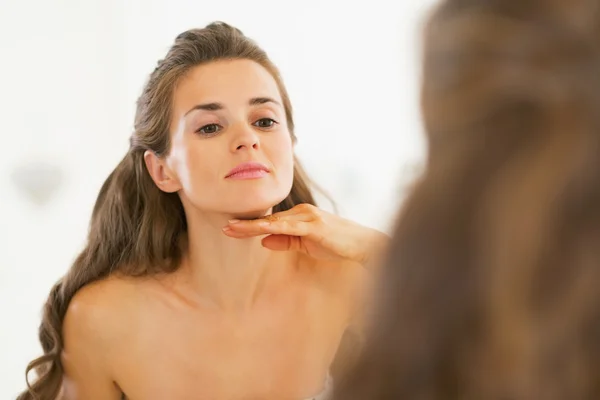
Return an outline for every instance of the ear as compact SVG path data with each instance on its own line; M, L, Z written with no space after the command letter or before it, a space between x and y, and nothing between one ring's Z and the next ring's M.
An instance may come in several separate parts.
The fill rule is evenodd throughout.
M169 193L174 193L181 189L181 186L176 176L168 167L164 158L157 156L154 152L147 150L144 154L144 160L149 173L154 182L160 190Z

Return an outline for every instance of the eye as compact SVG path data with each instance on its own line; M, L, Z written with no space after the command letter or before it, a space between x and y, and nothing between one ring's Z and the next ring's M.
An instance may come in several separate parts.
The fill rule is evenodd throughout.
M210 136L214 135L218 133L222 127L220 125L216 124L209 124L203 126L196 131L196 132L201 134L203 135Z
M257 120L253 125L259 127L257 128L266 129L273 127L275 124L279 123L278 122L270 118L264 118Z

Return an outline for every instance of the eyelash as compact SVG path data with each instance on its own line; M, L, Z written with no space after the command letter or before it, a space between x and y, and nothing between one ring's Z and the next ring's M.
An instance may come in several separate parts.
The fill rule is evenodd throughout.
M218 124L213 124L208 124L203 126L197 130L196 129L196 133L198 133L208 137L213 136L219 133L220 130L213 132L205 132L206 128L213 127L221 128L223 127ZM271 118L262 118L253 123L254 127L258 123L262 121L270 121L271 125L267 127L262 127L256 126L260 129L268 130L280 123L275 120Z

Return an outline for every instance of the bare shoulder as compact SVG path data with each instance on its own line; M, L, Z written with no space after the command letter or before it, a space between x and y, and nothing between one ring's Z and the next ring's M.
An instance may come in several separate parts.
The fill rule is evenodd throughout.
M92 399L117 399L120 392L117 386L113 368L114 355L118 353L126 340L126 326L125 322L128 316L131 302L127 301L134 295L131 286L128 282L119 279L109 278L85 286L77 292L69 304L63 323L62 329L64 346L61 358L65 373L64 387L66 398L71 399L87 398Z
M114 340L123 334L123 324L133 312L136 303L134 299L135 295L133 284L125 279L114 278L110 277L87 285L78 291L70 302L63 323L63 331L66 351L76 344L86 346L90 349L101 349L105 347L115 345Z
M72 328L81 329L85 329L94 326L94 331L99 327L95 325L110 326L112 321L120 320L121 314L128 313L128 309L132 304L133 296L135 296L134 283L126 279L122 278L111 277L88 284L79 290L70 301L64 321L64 329Z

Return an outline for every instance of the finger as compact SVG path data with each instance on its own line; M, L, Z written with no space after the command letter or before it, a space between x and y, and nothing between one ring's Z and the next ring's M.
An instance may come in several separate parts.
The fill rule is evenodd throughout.
M295 220L307 222L313 221L315 219L313 215L308 215L310 214L295 212L297 213L288 213L289 210L284 212L280 213L271 214L261 218L250 220L238 220L236 219L228 221L228 226L233 227L234 225L237 227L244 228L249 226L262 225L266 225L265 222L271 222L283 220Z
M258 225L259 226L252 225L248 225L241 227L236 226L235 229L228 225L223 228L223 232L228 236L235 238L246 238L260 236L277 234L282 235L286 235L280 232L291 232L291 230L287 229L279 229L278 227ZM279 228L280 227L286 224L279 224ZM288 233L288 235L293 235L290 233ZM300 236L299 234L294 236Z
M301 239L295 236L281 235L270 235L261 240L264 247L274 251L296 251L300 250L301 246Z
M243 238L257 236L259 235L255 233L240 232L233 230L228 226L227 226L222 229L223 233L230 237L237 238Z
M271 214L264 217L251 220L243 220L235 219L229 221L229 225L234 225L243 226L263 223L264 220L270 221L283 219L287 219L291 217L307 222L315 219L315 213L316 207L304 204L300 204L288 210L276 213Z
M231 231L250 235L271 234L279 234L299 236L308 236L311 232L311 224L306 217L299 215L295 215L282 218L273 217L269 219L265 219L249 221L230 222L227 226Z
M314 206L306 204L299 204L287 210L271 214L274 216L283 217L287 216L303 214L307 215L314 214L318 209Z

